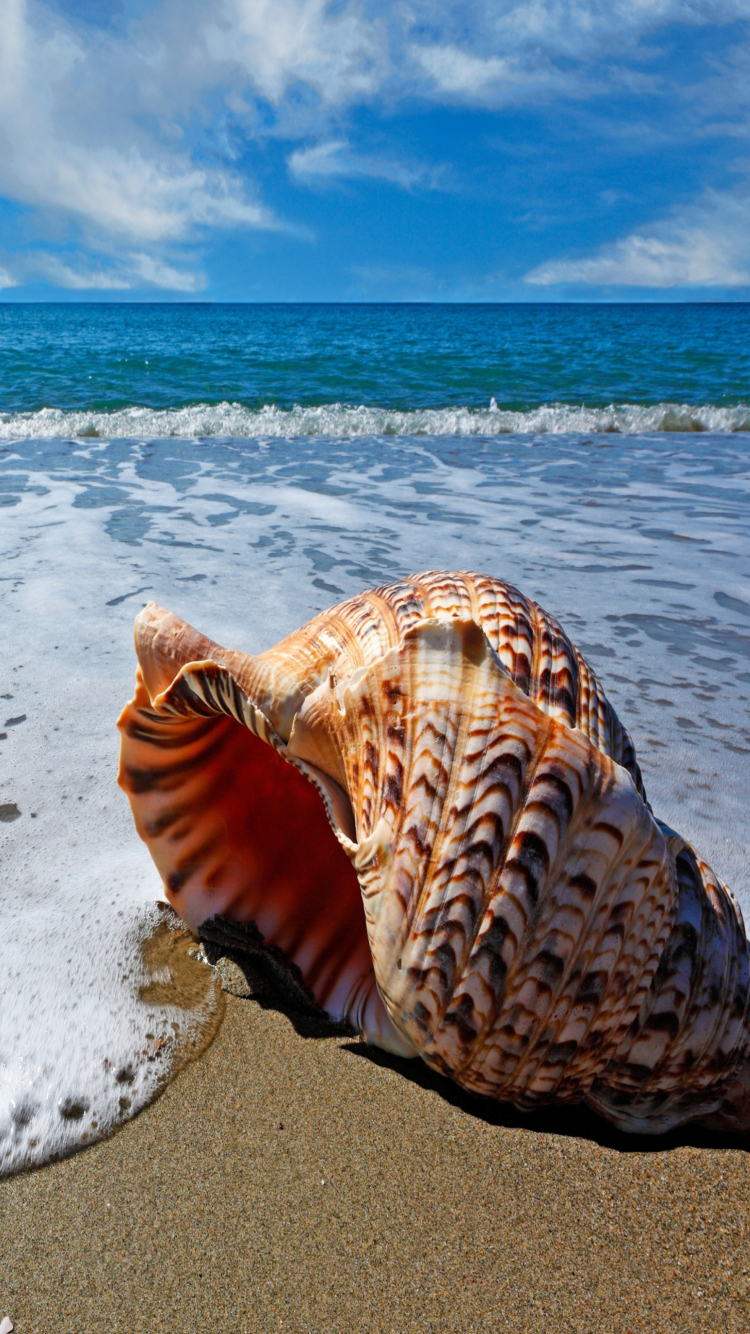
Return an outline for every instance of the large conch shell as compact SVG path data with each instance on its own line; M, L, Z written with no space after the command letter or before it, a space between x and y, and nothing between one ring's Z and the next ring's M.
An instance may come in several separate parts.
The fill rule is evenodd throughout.
M723 1129L745 1130L750 1123L748 999L750 964L742 917L733 896L687 843L652 817L630 740L591 670L551 616L506 583L470 574L428 573L351 598L257 657L226 651L151 602L136 620L137 691L122 715L121 781L174 908L191 928L209 934L218 925L273 958L315 1004L391 1052L416 1055L466 1088L529 1109L547 1102L585 1102L622 1129L659 1132L696 1117Z

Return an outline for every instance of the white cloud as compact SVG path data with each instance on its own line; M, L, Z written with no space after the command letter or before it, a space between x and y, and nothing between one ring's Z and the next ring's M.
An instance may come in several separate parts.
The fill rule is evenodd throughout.
M539 266L524 276L526 282L540 287L563 283L596 286L621 286L666 289L677 286L737 288L750 286L750 192L745 188L735 192L707 191L697 203L675 210L669 217L600 248L593 254L582 258L557 260Z
M18 140L3 173L15 196L25 202L54 207L79 217L107 234L148 242L184 239L197 227L271 226L271 213L243 197L243 184L224 172L199 169L180 159L163 162L144 159L139 150L94 149L58 143L53 136L39 144L31 161L23 149L27 146Z
M413 55L441 91L451 94L467 95L472 98L481 97L490 88L506 88L518 81L513 62L505 57L493 56L482 58L453 46L449 46L412 47Z
M482 103L493 96L498 85L507 85L519 101L535 94L540 85L551 85L578 94L585 88L601 91L616 81L643 87L644 73L626 66L627 59L637 55L640 40L668 23L696 26L729 23L750 18L749 0L409 0L243 0L162 0L142 29L159 55L158 67L160 80L172 62L183 74L183 91L174 86L173 98L179 106L185 87L224 88L228 96L259 95L278 108L299 87L315 94L316 101L303 103L308 116L318 103L325 108L348 105L377 95L434 97L447 94ZM601 60L612 62L606 80L592 81L591 72L577 66Z
M215 19L206 26L206 46L213 60L241 64L254 87L272 102L279 102L291 84L302 83L315 91L324 103L338 104L372 95L382 84L389 68L386 24L382 19L365 16L364 7L356 3L333 5L327 0L227 0L212 6Z
M522 49L509 55L477 55L453 45L412 46L411 56L428 76L433 86L432 94L471 103L490 106L527 101L536 96L554 94L579 96L585 91L596 91L591 71L560 70L549 55L538 48L528 52Z
M17 201L66 214L103 234L144 242L181 240L202 227L274 226L270 211L248 196L244 182L225 167L195 165L188 154L143 133L134 119L120 123L110 112L114 88L118 97L117 63L128 67L137 53L111 39L98 38L89 45L60 18L26 0L0 0L0 192ZM122 92L132 92L125 77Z
M34 250L20 257L14 266L16 271L13 276L5 270L0 270L0 286L17 286L23 283L42 281L68 290L83 291L126 291L148 287L177 292L193 293L203 291L207 284L206 275L198 271L179 269L168 263L144 253L134 253L121 257L114 263L101 260L92 263L89 259L76 257L70 261L50 252ZM8 284L1 283L3 273L8 277Z
M0 290L16 286L17 285L16 281L6 269L0 266Z
M523 102L545 91L576 97L605 93L618 84L636 92L655 88L657 77L623 63L650 54L638 50L641 39L669 22L693 26L728 23L750 17L749 0L508 0L439 5L430 0L418 1L413 12L421 30L419 41L409 43L409 56L433 84L433 92L473 103L492 105L508 101ZM668 83L668 72L659 64L658 76Z
M307 182L338 178L366 177L385 180L407 189L419 186L429 189L447 188L448 174L441 165L421 164L405 164L385 159L357 154L346 140L333 140L293 151L288 160L290 172L299 179Z
M129 290L131 284L128 279L117 273L103 269L93 269L89 266L76 269L54 255L39 254L35 256L32 262L24 265L26 282L38 278L65 289L82 291L86 290L119 291Z
M157 260L146 254L133 254L132 259L134 280L140 279L142 283L168 290L193 293L205 290L207 283L206 275L201 272L193 272L178 269L162 260ZM131 285L139 285L135 280Z
M348 175L347 163L343 155L349 152L348 142L341 140L336 140L293 151L288 160L288 166L293 174L300 177L324 177Z

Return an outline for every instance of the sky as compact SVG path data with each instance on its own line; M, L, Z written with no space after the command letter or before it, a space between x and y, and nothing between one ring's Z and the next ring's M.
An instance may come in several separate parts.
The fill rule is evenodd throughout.
M750 0L241 0L0 0L0 300L470 301L750 300Z

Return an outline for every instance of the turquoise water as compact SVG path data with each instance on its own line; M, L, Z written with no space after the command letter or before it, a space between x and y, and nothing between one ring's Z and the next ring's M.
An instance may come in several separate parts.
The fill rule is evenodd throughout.
M750 430L750 305L441 305L60 305L0 305L0 432L4 435L209 435L495 434L518 431Z

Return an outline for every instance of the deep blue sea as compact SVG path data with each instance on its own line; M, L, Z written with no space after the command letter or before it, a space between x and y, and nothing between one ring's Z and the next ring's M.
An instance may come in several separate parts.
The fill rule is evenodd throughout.
M90 1142L150 1100L161 1076L145 1053L180 1017L139 1001L139 949L161 884L117 786L117 715L133 689L132 620L142 604L153 598L228 647L260 651L325 607L367 586L429 568L474 569L508 579L556 615L590 660L634 739L654 811L692 841L750 910L750 306L268 306L0 305L0 980L0 1174ZM131 1071L125 1109L116 1071Z

